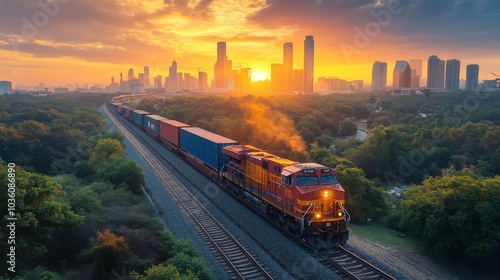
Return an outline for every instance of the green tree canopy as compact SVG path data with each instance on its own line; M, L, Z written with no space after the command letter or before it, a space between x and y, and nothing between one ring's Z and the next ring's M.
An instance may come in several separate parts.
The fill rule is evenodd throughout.
M422 185L413 187L404 193L405 198L401 203L400 211L401 217L399 227L409 233L423 237L429 249L442 256L461 258L465 257L476 261L498 260L500 255L500 177L482 180L469 176L445 176L437 178L432 177L424 181Z
M93 151L91 153L89 157L89 164L97 169L100 166L108 161L108 159L113 158L124 157L125 153L120 141L115 139L107 138L99 140Z

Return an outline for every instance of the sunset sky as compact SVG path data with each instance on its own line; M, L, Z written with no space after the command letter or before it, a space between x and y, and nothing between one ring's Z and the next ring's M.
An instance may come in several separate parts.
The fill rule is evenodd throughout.
M33 85L43 82L51 86L81 83L109 85L111 76L118 80L121 71L125 78L129 68L134 68L136 76L146 65L150 67L150 80L157 75L165 76L172 61L177 60L179 72L197 73L197 67L213 78L213 68L216 58L216 42L227 41L227 54L235 66L249 66L257 74L270 76L270 63L282 63L283 42L294 43L294 68L302 68L304 37L313 34L315 42L315 77L334 76L350 80L363 79L367 85L371 83L371 66L375 60L388 62L388 82L392 84L392 71L396 60L422 59L426 70L426 60L431 54L445 60L455 58L461 60L461 78L465 79L465 66L474 63L480 65L480 79L494 79L486 71L500 74L500 1L496 0L242 0L146 0L139 1L89 0L0 0L0 80L10 80L14 84Z

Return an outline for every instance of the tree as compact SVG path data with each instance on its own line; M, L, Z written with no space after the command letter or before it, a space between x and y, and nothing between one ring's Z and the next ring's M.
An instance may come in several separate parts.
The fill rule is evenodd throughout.
M124 264L124 261L129 258L130 252L129 245L125 238L112 233L109 229L105 229L104 231L98 232L94 245L85 254L92 259L96 265L96 273L99 275L103 275L105 279L109 279L112 270Z
M339 131L338 136L349 136L356 135L357 131L357 125L353 120L349 118L346 118L341 122Z
M134 161L123 158L110 158L107 162L103 163L97 172L98 175L101 179L109 181L117 187L121 187L122 186L127 188L131 191L136 194L141 193L142 187L145 183L145 179L141 169Z
M125 155L124 150L120 142L120 141L113 139L108 138L99 140L93 151L91 153L89 157L89 164L97 169L101 165L108 161L108 159L113 158L122 157Z
M53 181L50 177L28 172L16 167L14 173L15 175L15 209L12 213L17 217L16 226L16 256L20 261L19 266L23 268L29 267L33 261L40 257L47 252L47 244L54 230L60 229L64 227L73 227L81 221L82 217L72 212L68 203L61 201L66 195L59 184ZM9 198L7 188L9 181L8 169L6 168L7 164L0 159L0 185L2 189L0 196L1 201L7 202ZM1 224L5 225L9 224L8 217L11 217L7 214L2 216ZM1 227L1 232L3 236L9 236L7 227Z
M498 260L500 253L500 204L500 176L482 181L467 175L460 176L447 176L436 178L432 177L424 181L422 185L413 187L404 193L405 198L401 203L400 207L401 219L399 223L399 227L409 233L423 238L428 248L440 256L461 258L465 258L479 262Z

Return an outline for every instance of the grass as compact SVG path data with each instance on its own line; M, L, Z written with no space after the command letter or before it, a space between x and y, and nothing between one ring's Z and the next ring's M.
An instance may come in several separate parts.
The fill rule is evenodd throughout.
M398 246L409 247L420 246L419 242L412 238L402 235L402 233L396 230L390 229L381 224L374 223L369 225L357 225L351 224L347 227L351 229L351 233L369 240L380 244L384 246Z

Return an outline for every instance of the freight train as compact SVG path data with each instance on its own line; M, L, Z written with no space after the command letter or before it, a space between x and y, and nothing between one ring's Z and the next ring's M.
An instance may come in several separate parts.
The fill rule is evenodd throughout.
M305 241L318 248L330 248L346 244L348 237L347 224L350 218L345 208L345 192L340 183L337 170L315 163L300 163L274 155L252 146L240 144L236 141L205 130L143 111L130 108L119 103L118 98L109 103L108 107L124 116L166 147L179 155L204 174L223 186L238 194L241 198L252 202L276 222L290 231L297 234Z

